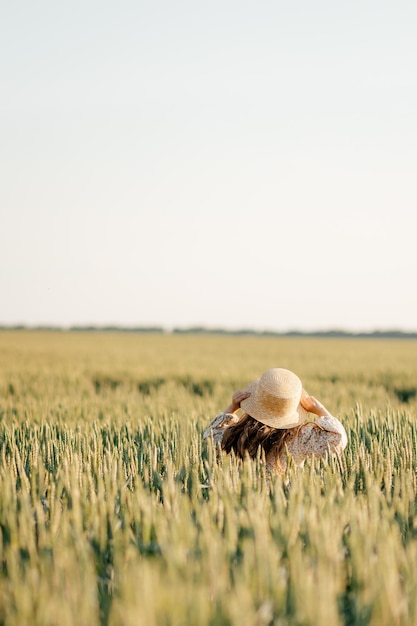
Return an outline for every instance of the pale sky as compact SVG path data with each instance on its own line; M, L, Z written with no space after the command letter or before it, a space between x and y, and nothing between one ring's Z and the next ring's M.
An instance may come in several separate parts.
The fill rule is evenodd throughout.
M417 330L417 4L414 0L292 1L197 0L45 2L26 0L4 3L0 11L0 323L160 325L165 327L197 325L280 330L342 328L349 330L399 329Z

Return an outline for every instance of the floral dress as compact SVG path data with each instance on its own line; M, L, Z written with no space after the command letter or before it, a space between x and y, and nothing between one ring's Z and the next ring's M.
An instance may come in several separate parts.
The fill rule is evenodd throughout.
M347 444L347 437L345 429L338 419L330 415L316 418L314 422L306 422L299 427L292 429L295 433L286 439L285 449L280 452L273 449L266 455L266 464L269 470L274 469L284 471L287 465L287 452L291 455L296 465L301 466L308 457L324 457L328 452L339 454L344 450ZM212 438L215 444L221 444L225 430L240 419L236 414L220 413L211 422L203 434L203 438Z

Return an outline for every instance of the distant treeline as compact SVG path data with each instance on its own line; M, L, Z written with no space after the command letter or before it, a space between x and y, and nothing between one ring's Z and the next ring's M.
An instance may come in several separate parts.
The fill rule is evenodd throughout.
M94 332L101 333L164 334L187 334L210 335L245 336L274 337L306 337L339 338L381 338L404 339L417 339L417 332L410 332L398 330L381 330L369 332L357 332L334 329L315 331L309 331L291 330L282 332L269 330L259 331L252 329L242 329L234 330L219 328L194 327L166 329L159 326L142 326L128 327L112 325L108 326L83 325L64 327L43 325L39 326L15 325L0 325L0 331L32 331L55 332Z

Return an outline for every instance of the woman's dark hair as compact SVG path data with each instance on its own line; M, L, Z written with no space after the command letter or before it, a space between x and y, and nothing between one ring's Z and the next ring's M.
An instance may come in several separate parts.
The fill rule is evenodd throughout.
M224 432L222 442L222 449L229 453L233 450L237 456L243 459L247 453L252 458L256 457L259 447L263 449L266 456L274 447L278 458L281 451L284 449L286 440L289 434L293 433L293 429L278 429L265 425L253 418L246 413L238 422L227 427Z

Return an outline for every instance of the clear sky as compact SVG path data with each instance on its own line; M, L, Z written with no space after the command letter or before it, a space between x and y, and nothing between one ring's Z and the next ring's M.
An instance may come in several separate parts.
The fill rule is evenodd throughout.
M73 0L69 2L23 0L5 3L0 11L1 104L0 177L0 323L54 324L197 325L283 330L337 328L365 330L393 328L417 330L417 3L413 0L294 0L215 0L105 1Z

